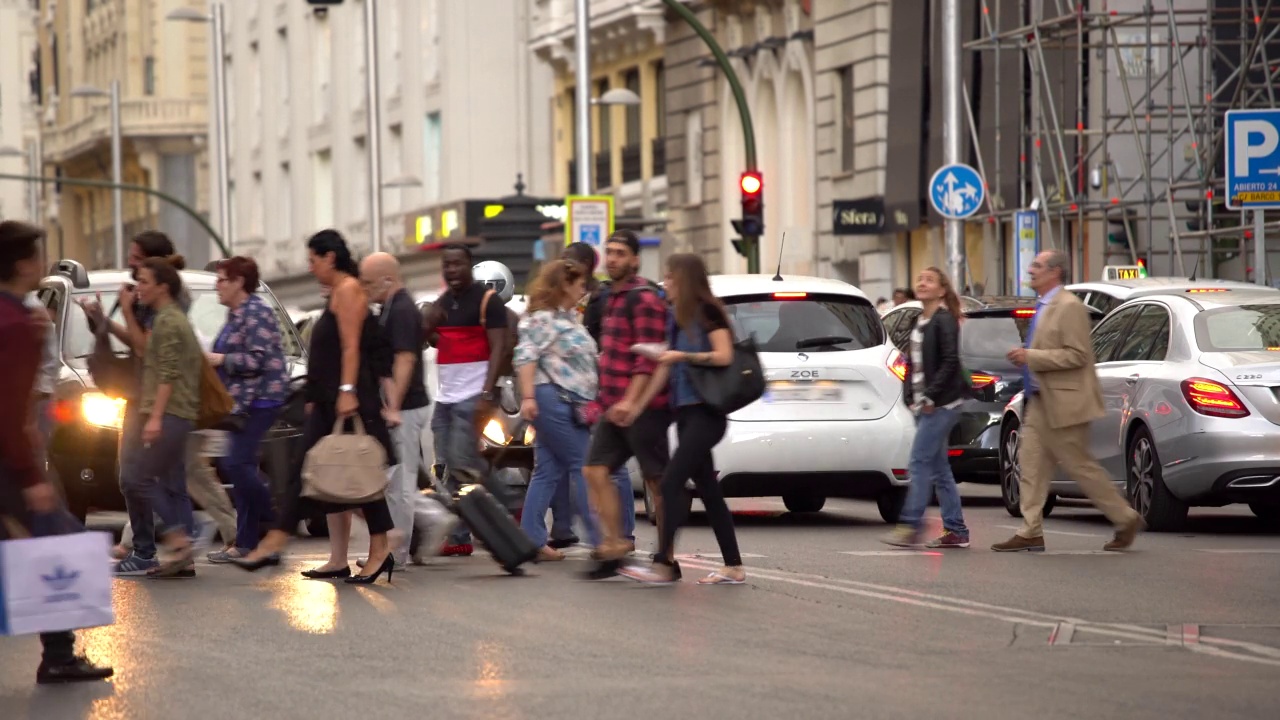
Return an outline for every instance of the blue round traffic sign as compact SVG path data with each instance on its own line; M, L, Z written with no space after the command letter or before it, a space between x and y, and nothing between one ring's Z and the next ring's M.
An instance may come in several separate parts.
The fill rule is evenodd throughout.
M929 195L932 206L942 216L949 219L964 219L976 213L985 199L985 189L980 175L976 170L966 164L954 164L941 167L933 176L929 184Z

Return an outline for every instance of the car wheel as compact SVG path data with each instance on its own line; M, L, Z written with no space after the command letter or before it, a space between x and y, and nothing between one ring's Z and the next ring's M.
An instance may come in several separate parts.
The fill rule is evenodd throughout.
M1266 523L1273 525L1280 525L1280 503L1276 504L1270 504L1258 502L1249 503L1249 508L1258 518Z
M1021 471L1019 463L1019 454L1021 434L1019 421L1013 418L1002 432L999 456L1001 489L1002 499L1006 510L1012 517L1021 517L1020 500L1020 487Z
M787 511L794 513L815 513L820 512L825 504L826 497L820 494L808 493L784 494L782 498Z
M1140 515L1146 523L1148 528L1154 531L1177 531L1185 525L1189 506L1171 493L1163 480L1161 465L1149 431L1144 427L1140 427L1130 440L1126 460L1126 494L1131 505Z
M892 487L879 495L876 500L881 517L887 523L897 523L907 494L907 487Z

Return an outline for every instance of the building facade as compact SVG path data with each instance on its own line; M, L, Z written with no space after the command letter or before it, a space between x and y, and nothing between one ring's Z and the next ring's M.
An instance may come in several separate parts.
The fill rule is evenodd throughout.
M31 0L0 0L0 173L19 175L38 175L38 160L34 160L38 144L38 130L35 98L38 94L36 67L35 11ZM33 214L32 202L40 197L32 194L36 186L16 180L0 180L0 219L19 219L34 222L38 220L38 206Z
M462 234L440 222L441 213L467 199L508 195L520 173L532 194L550 192L549 118L535 111L551 95L549 75L530 60L526 3L515 0L378 0L383 229L382 248L406 252L437 240L458 239ZM254 254L268 278L306 272L305 239L317 230L333 227L344 234L359 254L371 251L367 95L364 0L349 1L321 12L296 0L226 3L231 191L236 252Z
M147 0L34 0L37 22L42 157L45 175L109 181L111 177L111 118L106 93L113 81L120 81L123 182L158 188L200 212L207 213L207 105L209 49L207 28L189 23L167 22L166 13L181 6L202 11L206 4L198 0L164 3ZM111 267L115 261L111 190L62 185L47 195L46 211L60 256L77 259L92 267ZM126 192L122 197L125 235L156 227L170 234L190 265L199 266L210 258L211 244L208 235L179 209L142 194ZM103 95L86 96L86 89Z
M640 98L639 105L593 105L591 112L592 156L584 160L592 165L593 193L614 196L616 224L639 230L646 245L644 272L651 275L659 271L657 255L670 210L667 147L670 115L665 104L670 96L666 62L667 24L661 0L599 0L590 3L590 49L591 99L598 100L609 90L627 89ZM576 116L576 63L575 4L572 0L534 0L529 43L539 60L555 75L549 110L555 193L563 195L577 194L577 167Z

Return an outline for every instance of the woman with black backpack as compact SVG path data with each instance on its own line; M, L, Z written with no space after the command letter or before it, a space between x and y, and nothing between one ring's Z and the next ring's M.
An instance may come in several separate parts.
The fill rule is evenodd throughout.
M635 407L643 409L670 380L671 402L675 410L678 443L664 474L661 488L666 516L660 526L660 548L651 567L634 566L621 569L621 574L647 584L669 584L681 579L674 548L676 531L687 519L688 505L684 497L686 484L691 478L695 483L718 542L725 565L697 582L701 584L740 584L746 581L731 514L719 485L712 452L727 430L727 415L711 406L697 391L689 366L728 367L734 359L734 338L724 306L711 291L707 269L699 255L679 254L669 257L665 285L666 293L673 306L673 315L668 325L668 348L656 356L660 366Z

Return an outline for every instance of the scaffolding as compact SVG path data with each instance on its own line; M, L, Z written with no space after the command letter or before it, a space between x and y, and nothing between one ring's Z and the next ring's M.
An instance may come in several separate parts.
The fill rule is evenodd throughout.
M1228 109L1275 107L1280 63L1280 1L1253 0L978 0L977 34L963 46L999 69L1018 58L1020 86L1010 88L994 73L996 116L1010 117L1009 103L1017 103L1020 134L997 131L980 148L970 93L964 92L975 157L990 189L981 218L1003 229L1017 209L1039 208L1044 245L1070 251L1079 269L1088 269L1087 248L1096 256L1101 242L1103 264L1128 264L1143 259L1153 273L1244 278L1251 273L1252 231L1245 213L1224 209L1223 116ZM998 189L1013 186L1007 162L1010 141L1017 144L1016 198L1002 196ZM1280 216L1265 226L1272 239L1280 236ZM984 157L996 159L992 167L981 167Z

